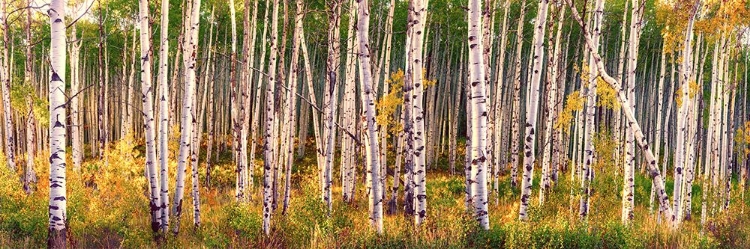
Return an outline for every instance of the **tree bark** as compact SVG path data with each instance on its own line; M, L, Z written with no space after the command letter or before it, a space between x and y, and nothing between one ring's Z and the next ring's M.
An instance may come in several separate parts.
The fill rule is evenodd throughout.
M50 169L49 182L50 186L49 209L48 248L65 248L67 231L66 168L65 162L66 154L65 144L66 140L66 129L65 86L64 78L66 71L65 59L66 55L66 26L64 20L66 13L66 0L52 0L49 12L51 33L50 61L50 71L51 79L49 85L49 131ZM7 115L9 115L9 105L5 105ZM4 14L5 6L0 6ZM0 5L5 5L4 0ZM13 150L8 150L9 155Z

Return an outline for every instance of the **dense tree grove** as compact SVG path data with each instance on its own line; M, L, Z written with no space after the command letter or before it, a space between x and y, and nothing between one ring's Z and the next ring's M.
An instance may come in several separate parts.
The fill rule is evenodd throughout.
M750 242L750 217L745 213L750 147L749 79L750 75L750 3L745 0L219 0L0 0L0 80L2 103L0 171L0 247L40 247L60 248L189 246L218 247L541 247L545 248L676 247L746 247Z

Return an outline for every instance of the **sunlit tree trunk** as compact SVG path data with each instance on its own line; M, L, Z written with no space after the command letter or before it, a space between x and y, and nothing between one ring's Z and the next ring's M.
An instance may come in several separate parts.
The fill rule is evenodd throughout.
M322 175L322 171L325 160L324 149L322 140L321 135L320 122L318 113L315 112L311 113L313 121L314 138L316 147L315 151L316 157L316 165L318 166L319 186L323 189ZM317 102L315 94L315 90L313 87L312 70L309 60L309 54L308 54L304 36L304 30L302 30L300 41L301 43L301 47L304 59L305 75L305 79L308 91L308 98L312 106L317 106Z
M23 179L24 189L28 195L34 190L32 183L37 183L36 174L34 170L34 160L36 147L34 138L36 118L33 112L33 95L30 93L34 93L33 80L33 57L32 46L26 46L25 56L26 55L24 78L23 84L30 86L31 91L26 98L26 103L29 111L26 116L26 152L27 156ZM26 18L27 18L25 27L26 39L28 41L32 40L31 26L32 24L31 9L26 9ZM75 75L75 70L77 63L77 54L74 62L71 54L71 82ZM71 50L75 50L80 43L75 42L71 44ZM72 35L75 39L75 29L73 29ZM28 6L31 6L30 0L27 1ZM69 95L72 99L76 96ZM78 123L73 121L73 117L71 117L72 122ZM77 119L77 112L75 117Z
M356 55L358 55L358 42L358 38L354 32L358 23L356 20L357 9L353 0L349 2L351 6L349 9L349 17L351 21L348 26L347 37L347 46L346 51L350 51L347 55L345 61L344 93L342 107L342 115L339 116L340 123L342 123L347 132L355 132L356 121L355 95L356 85L355 81L356 65ZM341 150L340 169L343 199L347 203L351 202L351 195L354 191L350 187L353 174L351 168L354 162L353 157L354 153L343 153L354 150L353 142L351 138L347 136L341 136L340 142L341 144ZM371 182L367 180L367 185Z
M161 201L162 219L162 232L167 232L169 224L169 204L168 165L169 151L168 147L170 123L169 115L170 115L169 101L168 82L167 76L168 70L168 54L169 48L168 35L169 18L168 20L169 4L169 0L162 0L161 5L161 18L160 22L161 26L160 49L159 56L159 70L158 74L159 81L160 95L158 99L159 103L159 147L158 151L160 170ZM175 61L179 60L176 56Z
M288 81L289 82L290 94L288 94L287 105L290 111L288 114L287 123L288 130L286 135L286 139L288 142L286 162L285 185L282 213L286 215L289 204L291 192L291 176L294 156L293 153L294 149L293 124L295 124L296 106L297 85L299 62L299 52L301 33L303 27L304 9L302 0L296 0L296 6L295 27L292 42L292 52L290 64L290 71Z
M273 180L272 163L278 163L273 161L275 148L272 136L273 135L275 114L274 111L275 105L276 71L278 48L277 42L278 42L277 30L278 22L278 0L273 0L272 26L270 45L271 51L269 59L268 74L268 84L266 88L266 100L265 107L266 111L264 139L264 163L263 218L263 231L267 237L270 233L270 224L272 212L272 182Z
M329 10L328 51L328 56L326 66L324 104L325 129L324 134L325 140L325 162L323 172L323 188L322 199L326 204L328 213L332 212L332 200L331 198L333 157L335 145L335 135L336 131L334 124L337 115L338 89L338 84L337 79L339 64L339 38L340 34L339 30L340 22L341 2L337 0L328 2Z
M540 204L544 203L545 195L551 187L551 180L553 173L551 167L555 167L556 162L554 159L555 149L554 144L559 143L553 130L554 123L557 122L557 115L556 108L558 105L557 101L558 93L558 64L557 66L560 50L561 40L565 8L562 8L557 12L558 16L557 27L554 38L550 29L549 45L554 44L553 48L547 48L551 52L548 56L548 67L546 83L547 95L547 108L545 112L545 132L543 146L544 144L542 164L543 168L542 177L540 185Z
M192 117L194 107L193 102L196 77L196 55L200 20L199 16L200 10L201 0L192 0L192 5L189 18L190 28L186 35L185 55L183 62L186 73L181 120L181 133L179 154L177 159L178 163L178 167L176 185L176 191L173 205L176 222L173 231L175 234L179 232L179 225L182 212L182 205L184 194L185 177L188 157L190 153L191 143L193 134ZM199 214L199 201L194 199L194 214L197 218ZM196 222L200 222L194 218L194 222L196 226L200 225Z
M487 201L487 187L486 180L487 167L486 146L487 138L486 134L487 130L487 102L485 78L485 67L482 54L482 34L481 30L482 26L481 15L482 5L481 0L471 0L469 3L468 41L469 49L469 80L471 95L470 101L471 109L470 115L471 125L471 173L470 171L472 201L475 219L479 222L480 227L485 230L489 230L489 221Z
M656 115L655 137L654 150L655 156L659 161L660 157L660 153L662 132L662 117L664 89L665 78L666 68L666 46L662 43L662 50L660 60L660 69L658 85L658 92ZM653 203L655 195L654 190L652 186L651 190L649 206L649 213L653 214Z
M50 63L49 106L49 136L50 140L49 147L50 152L49 193L49 209L48 248L66 248L67 222L66 167L65 161L66 155L65 143L66 139L66 130L65 85L66 65L65 61L66 53L66 28L64 20L66 13L66 0L52 0L49 12L51 33L50 38L51 42L49 59ZM0 1L0 10L5 10L4 1ZM9 105L5 105L7 116ZM8 154L12 154L12 150L8 150Z
M261 109L265 109L261 103L261 95L262 91L261 87L263 83L267 77L263 76L259 74L258 81L256 86L254 102L255 106L253 113L253 121L250 133L252 139L251 150L250 154L254 162L255 157L255 153L256 147L258 143L257 139L259 135L257 131L260 123L260 113ZM266 8L264 12L264 26L261 38L261 40L266 40L267 36L268 25L267 22L270 11ZM261 57L259 63L259 68L265 66L265 56L267 47L264 43L261 50ZM254 175L254 167L250 167L249 175ZM251 188L253 187L252 181L252 177L249 177ZM266 6L269 6L270 1L266 0ZM249 114L245 113L247 120ZM255 7L257 10L257 4ZM304 51L304 45L303 47L303 53Z
M10 95L11 83L11 77L9 67L10 63L9 58L10 33L8 21L6 16L7 10L7 4L4 0L0 7L0 31L2 35L1 47L2 51L2 60L0 63L0 85L2 85L3 117L5 139L5 153L8 167L13 171L15 171L15 141L11 113ZM65 61L64 57L60 60Z
M241 152L241 147L242 143L241 134L243 116L240 115L240 107L242 102L238 96L239 91L236 68L237 70L237 39L236 16L235 5L234 0L230 0L229 3L231 27L231 42L230 65L229 71L230 73L230 94L232 125L233 146L234 150L233 154L234 159L236 180L235 193L235 199L239 202L243 202L247 200L245 196L245 184L243 174L246 169L246 165Z
M516 33L516 46L515 69L515 77L513 95L513 111L511 123L511 134L510 138L511 144L511 186L515 187L517 184L518 165L519 161L518 155L519 151L519 141L520 133L519 135L520 113L520 96L522 67L523 35L526 5L526 0L522 0L521 8Z
M642 21L643 5L644 3L640 0L632 0L632 5L629 42L627 61L627 90L629 102L627 104L633 110L635 110L635 86L637 61ZM623 204L621 219L623 224L628 224L634 217L633 211L634 207L634 196L635 146L634 136L633 133L626 133L625 157L623 165L624 169ZM627 122L625 127L629 127L633 123Z
M106 86L107 80L106 82L105 71L108 69L105 64L106 64L104 56L106 56L105 32L104 27L102 10L99 13L99 33L98 56L98 82L99 90L97 106L97 112L98 136L99 147L98 151L99 155L99 159L103 161L106 153L106 140L107 134L105 102ZM97 0L100 8L102 8L101 4L101 0Z
M683 174L686 156L689 152L689 146L686 146L686 139L690 140L688 129L688 117L690 116L691 104L692 101L689 92L690 92L692 75L692 48L693 26L695 11L689 18L684 40L682 54L682 63L680 67L681 94L681 103L678 108L675 157L673 199L674 197L675 226L679 226L682 220L683 210L682 205L683 181ZM692 167L692 164L686 167ZM699 8L696 4L695 8Z
M414 1L409 1L408 5L407 14L406 40L404 50L404 60L405 64L403 92L402 119L403 131L405 138L405 144L403 152L405 156L404 165L405 170L403 178L404 185L404 209L406 217L414 215L414 186L412 181L414 168L413 155L414 148L413 139L413 110L412 106L413 98L413 79L411 75L415 72L412 67L411 58L413 55L412 44L414 35L413 28L414 11L410 11L413 7Z
M141 51L140 55L141 61L141 86L142 114L144 122L144 128L146 148L146 158L145 162L147 170L150 189L150 197L151 227L153 232L156 233L162 228L161 193L160 183L158 177L156 165L155 126L153 106L153 91L151 82L152 78L151 71L151 41L149 12L147 0L139 0L140 39Z
M370 16L368 0L357 0L358 9L357 32L359 43L359 57L361 77L361 97L364 114L366 121L367 127L365 148L367 152L367 171L370 182L369 203L370 223L376 230L378 234L382 233L383 228L382 205L382 200L380 175L380 153L379 153L377 125L375 119L375 94L373 90L372 77L370 59L369 30L369 20Z
M427 16L427 0L412 0L413 12L412 26L413 32L411 47L412 53L409 63L411 63L412 71L411 77L413 86L413 93L412 106L407 108L412 108L413 140L414 151L413 156L412 184L414 188L414 207L415 225L419 226L426 216L426 194L425 141L425 130L423 100L424 95L423 74L423 64L422 57L424 34L425 20L424 16Z
M71 55L70 54L71 76L71 85L70 96L72 96L70 101L71 107L70 106L71 114L70 120L72 149L72 156L74 164L74 170L79 173L83 159L81 128L82 124L79 114L80 103L83 98L83 94L79 94L80 83L79 60L80 48L82 44L81 41L76 41L78 38L76 31L76 27L75 23L72 27L72 43L70 47Z
M539 0L539 8L534 26L533 49L529 58L533 58L530 65L531 69L530 81L528 85L526 104L526 118L525 127L523 175L521 189L521 198L519 216L519 220L527 220L527 209L531 195L531 191L533 176L533 171L535 160L537 112L539 107L539 91L542 75L544 56L544 47L543 47L549 0Z
M501 133L501 129L503 129L504 117L505 108L501 107L503 103L504 87L506 83L504 78L507 41L509 36L508 27L509 26L508 22L510 11L510 0L505 0L502 7L504 10L501 32L502 36L500 40L499 56L496 60L495 85L495 94L493 110L495 112L494 117L494 143L493 147L495 156L492 158L495 160L494 185L493 187L496 194L496 203L499 203L499 173L501 164L507 163L506 162L507 155L503 155L506 151L502 148L505 144L501 142L505 140L506 134Z

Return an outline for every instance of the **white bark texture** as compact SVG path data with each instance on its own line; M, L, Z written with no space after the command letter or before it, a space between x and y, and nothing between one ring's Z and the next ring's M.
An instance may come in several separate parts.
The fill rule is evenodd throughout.
M139 7L140 35L140 42L141 48L140 52L141 68L141 88L142 114L144 122L143 125L145 135L146 149L145 168L146 166L150 190L150 198L151 228L154 233L158 232L162 227L161 195L160 194L161 190L156 167L155 124L153 106L153 90L151 82L152 78L151 73L151 40L148 4L148 0L139 0Z
M273 182L272 166L275 150L272 139L274 128L275 112L274 114L275 102L276 72L278 45L277 27L278 25L278 0L273 0L272 24L271 39L270 45L271 51L269 59L268 72L268 84L266 90L266 99L265 108L266 110L264 140L264 155L263 208L263 232L267 237L270 233L270 224L272 213L272 180Z
M66 65L65 61L66 53L66 28L64 20L66 12L66 0L52 0L49 12L51 33L50 58L49 109L49 128L50 172L49 179L50 188L49 201L49 222L48 247L53 248L66 248L67 220L66 169L66 149L65 145L66 139L66 128L65 85ZM5 105L7 115L8 113L9 105ZM8 154L12 154L12 150L8 150ZM4 10L6 6L0 6Z
M169 224L169 206L168 163L169 151L168 147L170 123L169 116L170 111L169 106L169 102L168 81L167 77L168 71L168 53L169 47L168 36L163 34L168 34L169 19L168 21L169 4L169 0L162 0L161 7L161 34L160 41L158 87L160 88L159 99L159 147L158 151L160 170L160 174L162 222L162 232L167 232Z
M539 95L543 67L544 55L544 38L546 27L546 22L549 2L546 0L539 0L539 8L536 20L534 24L533 49L532 54L530 83L528 85L526 104L526 118L525 129L524 150L524 158L523 175L521 189L521 200L519 214L519 220L528 220L527 211L532 192L531 190L533 178L533 171L535 160L537 114L539 107Z
M174 200L173 206L173 210L176 220L173 232L178 233L184 195L184 190L185 178L187 167L187 162L190 151L193 132L192 121L193 107L194 90L196 82L196 55L198 39L199 25L199 17L201 0L193 0L190 15L190 29L187 33L185 50L183 60L184 67L186 71L185 85L184 89L181 122L181 133L179 154L177 159L178 163L178 167ZM194 210L194 212L199 212L199 210Z
M486 134L488 121L486 87L484 74L485 67L483 61L482 50L483 52L481 18L482 5L481 0L471 0L469 3L469 27L468 31L469 59L469 80L471 95L470 101L471 109L470 115L471 125L471 193L475 217L479 223L480 227L485 230L489 230L489 223L487 193L487 167L486 146L487 138Z
M372 77L372 73L370 61L369 28L369 8L367 0L357 0L358 8L357 35L359 39L359 61L361 76L362 103L367 126L366 152L368 152L367 159L367 167L371 186L371 190L369 194L369 208L371 225L375 228L378 234L382 233L383 228L382 205L382 200L380 174L380 156L377 135L377 125L375 119L375 94L373 90Z

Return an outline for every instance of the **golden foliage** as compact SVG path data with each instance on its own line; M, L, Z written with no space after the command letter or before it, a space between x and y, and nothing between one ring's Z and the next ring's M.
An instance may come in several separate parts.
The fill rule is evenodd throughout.
M597 106L604 107L608 109L615 110L619 110L620 106L620 103L618 99L618 92L610 85L604 81L602 77L597 77L597 87L596 92L598 97L597 100Z
M579 91L575 91L567 96L565 107L562 112L558 118L556 123L554 124L554 128L558 130L562 130L563 132L568 133L571 126L575 117L574 112L583 110L586 99Z
M393 116L399 106L403 105L403 100L402 91L404 83L404 71L400 69L391 74L390 78L387 81L390 87L389 92L376 102L376 106L378 110L376 120L377 124L382 126L384 125L388 126L390 130L389 134L395 134L401 131L400 122ZM430 82L425 79L425 86Z

